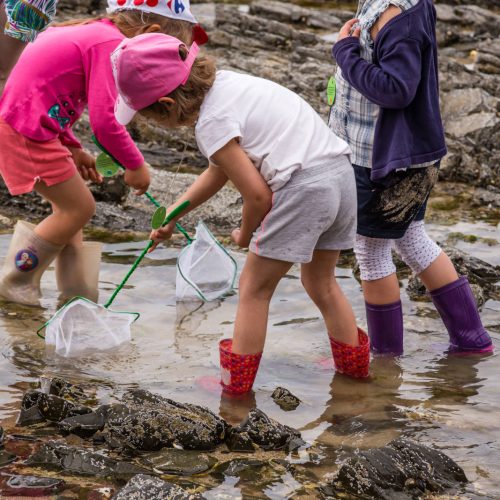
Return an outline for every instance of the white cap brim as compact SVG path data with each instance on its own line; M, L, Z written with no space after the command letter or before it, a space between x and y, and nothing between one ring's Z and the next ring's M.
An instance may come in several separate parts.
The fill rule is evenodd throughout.
M123 98L119 94L115 103L115 117L118 123L122 125L126 125L130 123L134 117L137 111L127 105Z

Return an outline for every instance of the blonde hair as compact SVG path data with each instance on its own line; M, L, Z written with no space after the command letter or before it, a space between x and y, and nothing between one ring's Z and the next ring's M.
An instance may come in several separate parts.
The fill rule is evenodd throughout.
M216 66L213 59L205 56L199 56L195 60L191 69L190 75L186 83L180 86L167 96L175 101L174 105L168 106L161 102L156 102L142 110L148 114L155 114L159 117L166 118L170 120L174 119L176 126L180 126L187 125L193 122L200 110L203 100L215 81L216 70ZM188 52L186 47L180 46L179 50L182 60L186 59Z
M190 22L171 18L152 13L145 12L138 10L121 10L108 15L99 16L92 18L79 19L53 24L53 26L58 27L81 25L88 24L104 19L108 19L113 22L125 37L130 38L145 33L159 30L151 29L157 25L160 27L160 32L177 38L187 45L191 45L192 41L192 30L193 26Z

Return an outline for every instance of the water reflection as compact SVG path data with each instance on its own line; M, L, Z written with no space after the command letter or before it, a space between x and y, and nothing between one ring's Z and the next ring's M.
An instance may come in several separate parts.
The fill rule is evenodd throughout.
M293 474L282 464L269 465L269 454L264 455L266 465L253 464L240 478L223 471L206 498L270 497L283 498L289 495L308 498L301 485L316 481L337 468L339 462L355 449L381 446L401 435L407 435L421 442L439 447L462 465L474 483L475 490L494 496L500 494L496 479L500 471L500 462L492 457L500 456L500 424L497 417L500 412L500 396L497 382L500 375L497 357L447 356L444 327L430 305L411 302L403 295L406 318L405 355L399 359L374 358L369 381L360 382L335 374L332 365L321 365L318 361L330 356L327 336L317 311L302 290L296 269L281 283L271 306L268 340L253 394L240 398L226 398L218 385L218 341L232 333L237 296L207 304L196 303L179 305L175 301L175 258L179 249L165 248L149 258L137 271L115 304L117 310L137 310L143 317L134 325L132 343L113 351L92 353L83 358L67 360L47 350L34 331L55 311L57 295L52 270L44 279L44 304L48 309L27 309L4 304L0 312L0 420L10 416L18 406L23 391L42 375L59 375L79 383L96 385L98 399L103 403L116 401L127 388L141 387L180 401L206 405L234 425L238 425L255 405L275 420L301 430L307 446L286 458L294 467ZM100 284L101 303L108 298L145 243L106 244ZM358 284L352 277L350 269L339 269L343 287L363 325L364 311ZM303 401L295 411L283 412L269 396L278 385L284 386ZM484 306L482 317L498 343L500 302L490 301ZM0 260L5 255L9 237L4 235L0 237ZM204 386L199 380L213 380ZM237 255L240 264L245 256Z

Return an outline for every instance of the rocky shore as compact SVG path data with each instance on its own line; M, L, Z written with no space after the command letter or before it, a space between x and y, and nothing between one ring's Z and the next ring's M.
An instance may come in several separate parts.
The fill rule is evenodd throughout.
M500 97L498 93L500 68L500 14L488 2L469 4L459 1L437 2L442 110L445 124L449 153L442 163L441 180L466 183L476 188L472 196L472 202L498 211L500 207ZM299 93L326 119L328 112L325 93L327 82L334 70L331 47L338 29L354 14L355 2L350 10L335 8L336 2L307 2L318 6L305 8L295 3L266 0L256 0L248 4L196 3L193 8L211 36L206 52L215 57L220 68L247 72L274 80ZM139 122L132 126L132 133L155 171L151 191L167 204L193 180L194 173L206 162L197 150L192 130L166 132L149 123ZM112 179L106 186L93 189L99 204L92 226L114 231L147 231L151 208L147 201L130 195L120 179ZM218 234L226 234L239 222L240 198L234 190L228 186L215 198L186 219L186 226L191 227L202 217ZM40 219L49 209L34 195L12 198L0 184L0 229L11 227L18 217ZM105 3L101 0L83 0L68 2L63 0L59 4L60 19L101 14ZM74 129L89 149L95 150L90 140L91 133L87 118L83 117ZM180 165L183 174L174 175Z
M39 387L25 393L16 427L5 431L0 427L0 495L38 496L60 494L60 498L70 498L78 483L86 480L91 482L78 491L93 499L202 499L206 490L230 477L254 477L260 483L274 475L285 472L294 478L296 471L286 454L314 445L303 440L299 431L273 420L258 409L252 409L239 425L234 426L202 406L179 403L144 390L127 391L117 403L99 405L92 387L79 387L59 378L43 379ZM322 483L300 493L316 498L357 497L410 499L432 494L459 493L468 482L465 472L449 457L437 450L400 437L383 447L355 453L341 463L335 473L326 475ZM279 387L273 396L277 404L290 402L295 397L285 389Z

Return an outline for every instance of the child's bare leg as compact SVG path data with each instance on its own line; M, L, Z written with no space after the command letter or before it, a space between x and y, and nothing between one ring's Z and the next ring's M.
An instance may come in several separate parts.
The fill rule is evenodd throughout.
M302 283L309 296L319 309L323 317L330 336L339 342L355 346L359 345L356 321L352 308L342 291L335 277L335 268L340 252L335 251L316 250L311 263L301 265L301 275Z
M396 274L395 273L383 278L371 281L362 281L362 287L365 300L368 304L379 305L388 304L396 302L400 300L400 293L399 282Z
M69 243L73 244L78 242L81 237L81 230L94 214L95 210L95 202L90 191L81 177L76 173L71 179L56 185L49 187L40 181L35 185L35 190L45 198L51 202L53 209L53 213L45 219L36 227L35 231L39 236L48 241L57 244L64 245Z
M429 291L433 291L457 280L458 279L458 275L454 266L449 257L443 252L441 252L437 259L432 262L432 264L419 274L419 277Z
M279 282L291 267L291 263L260 257L249 251L247 259L240 278L239 289L239 301L233 337L232 352L239 354L253 354L262 352L264 346L267 329L267 325L270 300Z

